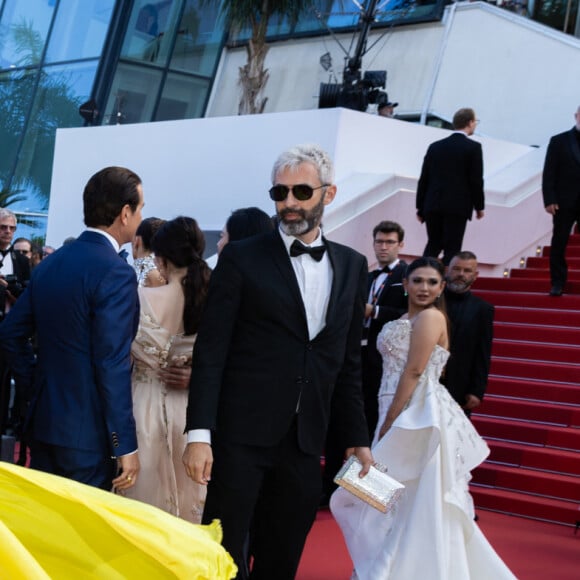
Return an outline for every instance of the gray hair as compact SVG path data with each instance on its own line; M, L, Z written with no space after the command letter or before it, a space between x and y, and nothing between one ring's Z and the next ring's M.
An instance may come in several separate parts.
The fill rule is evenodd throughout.
M317 145L312 144L294 146L281 154L274 164L271 176L272 183L274 184L278 173L285 169L294 169L304 163L311 163L316 168L321 184L332 184L334 180L334 169L333 164L328 154Z
M17 218L15 214L11 211L6 208L0 208L0 219L12 218L17 224Z

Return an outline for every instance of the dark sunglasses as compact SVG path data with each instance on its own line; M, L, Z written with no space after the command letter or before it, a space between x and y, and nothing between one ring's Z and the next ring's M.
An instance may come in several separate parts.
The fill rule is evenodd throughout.
M324 184L314 188L306 184L299 184L291 187L281 184L275 184L269 191L271 199L278 202L283 201L286 199L291 190L294 198L300 201L305 201L311 199L315 190L329 186L329 184Z

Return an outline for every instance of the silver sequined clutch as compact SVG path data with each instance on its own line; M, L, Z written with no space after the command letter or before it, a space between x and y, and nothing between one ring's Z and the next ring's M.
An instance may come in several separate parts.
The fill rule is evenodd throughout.
M403 493L405 486L395 480L385 473L386 469L380 465L372 466L367 475L362 478L358 477L362 466L357 457L352 454L344 464L335 477L334 482L381 512L386 513L392 509Z

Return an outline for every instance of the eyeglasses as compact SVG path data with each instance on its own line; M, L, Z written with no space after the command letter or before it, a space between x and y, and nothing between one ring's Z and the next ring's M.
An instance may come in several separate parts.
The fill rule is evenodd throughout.
M17 228L17 226L8 225L4 224L0 224L0 230L5 231L10 231L15 232Z
M26 256L31 254L32 253L31 250L17 249L15 249L16 252L22 255L24 255Z
M401 243L397 240L379 240L375 239L374 242L375 245L385 245L390 246L395 245Z
M315 190L329 186L331 184L325 184L315 187L305 184L299 184L291 187L281 184L275 184L269 191L271 199L278 202L284 201L287 197L291 190L293 195L298 201L305 201L311 199Z

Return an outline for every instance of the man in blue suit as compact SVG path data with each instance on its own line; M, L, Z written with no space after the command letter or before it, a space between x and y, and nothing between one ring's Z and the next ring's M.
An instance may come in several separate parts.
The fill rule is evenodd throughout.
M87 229L73 242L64 246L38 265L28 286L0 328L0 343L6 354L17 365L25 344L35 333L38 347L33 395L28 418L32 468L59 475L103 489L125 489L134 485L139 469L135 425L132 411L130 346L137 330L139 307L136 278L133 269L118 254L121 245L131 241L140 222L143 196L140 178L130 170L119 167L108 167L91 176L83 192L84 218Z

